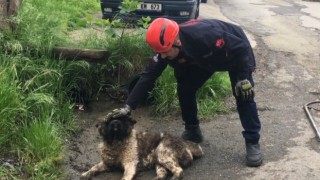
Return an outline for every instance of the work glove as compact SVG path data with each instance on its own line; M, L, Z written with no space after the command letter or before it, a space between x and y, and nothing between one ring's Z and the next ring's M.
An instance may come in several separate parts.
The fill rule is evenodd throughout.
M254 91L253 87L248 79L243 79L245 80L241 80L236 83L235 89L235 93L238 98L240 95L241 100L244 101L252 100L254 97Z
M128 105L126 105L122 108L114 109L109 116L112 116L114 118L120 117L128 115L130 115L131 111L131 107Z

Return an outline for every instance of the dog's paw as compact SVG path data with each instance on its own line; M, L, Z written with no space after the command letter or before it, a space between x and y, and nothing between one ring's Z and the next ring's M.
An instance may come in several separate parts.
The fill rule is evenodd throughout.
M80 180L90 180L91 178L89 173L83 173L82 175L81 173Z
M167 178L165 177L157 177L153 178L153 180L165 180Z
M182 180L183 178L183 173L178 176L173 176L169 179L172 180Z
M174 176L169 179L171 180L182 180L183 178L183 176L178 176L180 177Z

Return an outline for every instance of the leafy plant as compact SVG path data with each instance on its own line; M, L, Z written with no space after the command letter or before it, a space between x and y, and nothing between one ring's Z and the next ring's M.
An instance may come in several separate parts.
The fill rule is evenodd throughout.
M130 14L134 12L137 8L138 5L142 3L141 2L133 0L124 0L121 2L121 6L119 7L120 9L120 14Z
M108 91L110 96L118 99L122 99L124 90L123 89L128 80L136 73L142 70L142 69L146 63L146 59L151 56L151 50L148 48L144 38L145 33L145 29L139 28L139 26L146 28L151 21L150 17L145 18L137 19L129 15L133 14L137 7L140 2L133 0L124 0L120 6L120 10L115 16L112 20L99 20L95 22L93 18L87 18L89 23L92 25L97 25L103 28L105 32L106 36L105 43L107 44L107 48L111 53L107 63L108 72L114 77L115 81L111 84L108 85Z

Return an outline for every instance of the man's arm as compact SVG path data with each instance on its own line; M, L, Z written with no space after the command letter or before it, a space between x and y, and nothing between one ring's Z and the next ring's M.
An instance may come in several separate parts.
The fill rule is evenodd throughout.
M152 89L157 78L160 76L167 65L167 61L162 59L161 59L160 55L157 54L152 58L147 66L141 74L141 75L138 81L129 95L123 108L116 109L112 111L112 115L113 117L126 115L130 114L131 110L135 109L138 104L139 103L145 98Z

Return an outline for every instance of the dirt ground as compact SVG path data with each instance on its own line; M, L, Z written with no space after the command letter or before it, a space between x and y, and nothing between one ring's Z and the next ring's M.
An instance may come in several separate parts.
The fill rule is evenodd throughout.
M201 122L201 126L205 139L201 144L205 153L204 157L197 160L189 167L185 169L184 179L191 180L242 179L259 179L318 180L320 176L320 151L319 142L303 108L306 103L319 100L320 96L320 55L319 51L320 43L320 21L319 4L312 4L298 0L262 0L258 1L244 0L208 0L208 4L201 4L201 17L213 17L233 22L242 25L252 41L257 61L257 69L254 75L257 107L262 125L261 138L261 146L264 157L264 164L257 168L249 168L245 166L245 152L244 141L241 135L242 128L236 111L215 116L206 121ZM86 111L77 111L77 120L79 124L80 130L74 138L69 140L65 160L65 171L69 179L78 179L80 174L101 160L97 152L97 146L100 141L95 125L100 120L111 110L123 105L104 97L92 102ZM147 106L138 108L131 115L139 121L136 125L137 130L167 131L179 137L183 129L182 121L178 110L165 117L156 117ZM121 172L112 172L99 174L93 179L121 179ZM139 174L137 179L146 180L152 179L155 175L154 169ZM319 111L311 110L316 122L320 122L319 104L314 106ZM225 100L228 106L234 107L234 101L232 97Z

